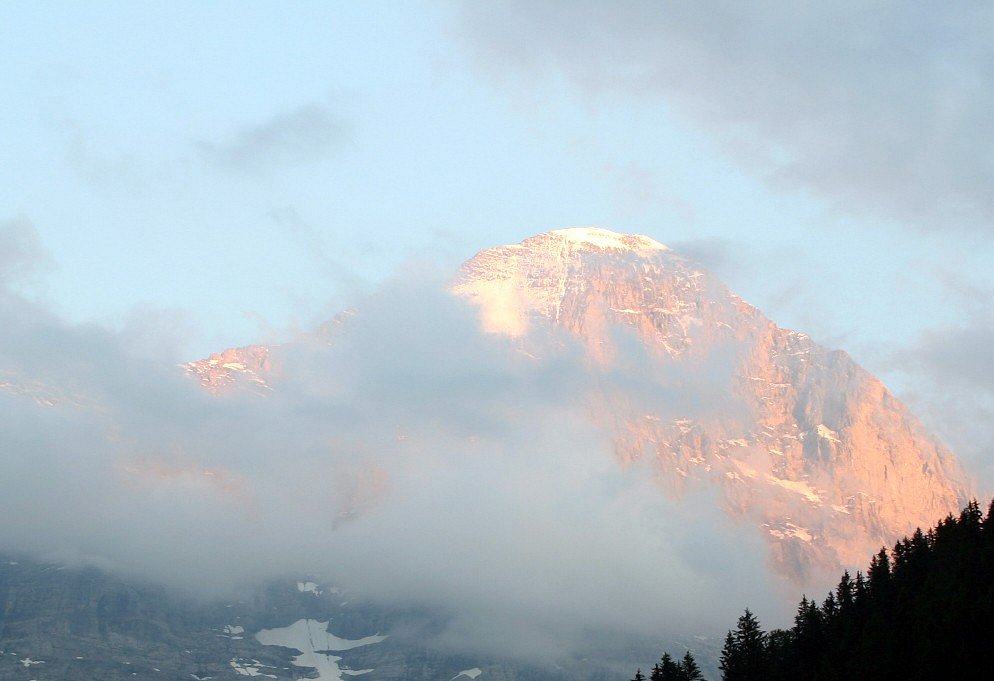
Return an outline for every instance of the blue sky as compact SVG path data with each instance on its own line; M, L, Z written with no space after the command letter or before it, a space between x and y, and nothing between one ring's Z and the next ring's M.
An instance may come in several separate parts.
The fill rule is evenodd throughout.
M697 257L780 325L807 331L824 344L847 349L935 423L967 418L975 459L994 439L981 421L994 413L992 222L993 18L982 4L839 3L831 7L786 2L748 9L735 3L507 2L484 3L3 3L0 51L0 224L37 239L46 267L20 285L71 321L126 327L137 317L167 320L170 350L183 358L262 340L276 340L321 321L413 260L429 260L448 270L483 248L569 225L594 225L646 234Z

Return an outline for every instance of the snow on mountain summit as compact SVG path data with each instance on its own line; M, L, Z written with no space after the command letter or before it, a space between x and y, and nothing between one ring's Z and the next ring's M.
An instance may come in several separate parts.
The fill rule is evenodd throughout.
M629 250L633 251L652 250L669 250L668 247L644 235L624 234L597 227L576 227L550 231L548 234L560 237L572 245L592 246L601 249Z
M568 282L582 279L581 271L585 270L585 262L606 258L618 258L634 261L659 258L676 258L668 247L646 236L620 233L597 227L574 227L542 233L515 244L486 249L465 263L451 291L480 305L482 325L486 331L516 336L526 333L530 323L536 316L558 320Z

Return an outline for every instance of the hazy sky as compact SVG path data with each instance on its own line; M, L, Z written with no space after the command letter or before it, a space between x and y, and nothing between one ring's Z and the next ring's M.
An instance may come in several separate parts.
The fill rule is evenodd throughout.
M674 616L717 631L748 603L770 602L761 548L719 518L665 501L639 475L614 468L605 435L582 423L567 399L591 378L566 357L522 370L439 288L455 266L481 249L567 226L594 225L646 234L700 261L775 321L849 352L896 390L965 460L986 493L994 479L994 119L994 8L988 3L806 2L414 2L18 3L0 1L0 382L13 376L41 394L53 383L78 410L42 409L32 401L4 394L0 545L63 553L169 580L212 586L333 561L356 586L388 598L416 592L464 609L463 636L528 648L546 627L568 638L571 621L640 627ZM231 346L291 338L358 300L367 312L343 350L302 352L287 390L268 402L211 400L174 365ZM353 483L384 469L394 482L389 499L361 522L330 532ZM586 593L592 577L616 575L601 593ZM490 542L478 552L466 551L484 526ZM481 570L494 567L495 583L481 585ZM369 567L385 550L398 558Z

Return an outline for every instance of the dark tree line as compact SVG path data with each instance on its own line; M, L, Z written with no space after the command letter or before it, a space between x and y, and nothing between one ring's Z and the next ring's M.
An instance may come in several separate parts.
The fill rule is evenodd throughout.
M919 530L898 542L889 553L885 548L873 557L865 574L844 572L836 588L820 603L804 597L798 605L793 627L765 632L754 615L747 609L725 639L720 665L723 681L832 681L862 679L905 681L964 678L994 678L994 500L984 516L975 500L970 502L957 517L951 514L925 533ZM650 676L651 681L667 681L697 677L674 676L672 670L669 676Z
M688 650L680 661L674 660L669 653L665 653L659 663L654 664L649 677L649 681L703 681L704 677L691 652ZM636 673L633 681L646 681L646 678L639 668Z

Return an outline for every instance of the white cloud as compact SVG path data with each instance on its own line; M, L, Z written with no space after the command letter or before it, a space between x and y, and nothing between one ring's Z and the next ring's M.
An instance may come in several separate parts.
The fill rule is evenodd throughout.
M813 2L738 3L734 2L683 3L634 0L618 3L502 0L498 2L458 4L459 30L483 71L514 87L561 77L581 91L596 96L656 97L681 112L689 123L708 132L749 169L778 184L813 191L844 210L899 219L925 228L989 230L994 221L994 165L994 92L988 85L994 72L994 13L987 3Z
M632 634L719 633L746 604L777 603L765 564L765 547L757 533L732 524L707 494L690 490L680 503L665 499L646 469L618 467L609 434L589 423L586 396L597 377L563 337L564 351L542 360L523 355L506 339L480 333L474 311L443 291L438 280L415 269L358 304L359 313L333 345L305 339L277 350L280 368L272 395L211 398L169 361L155 362L144 347L136 354L126 344L136 333L70 324L7 289L0 294L0 366L4 367L0 429L5 444L0 483L5 510L0 526L0 548L82 560L208 595L218 595L259 579L317 574L375 602L429 606L450 615L450 625L434 643L452 648L528 657L577 653L592 631ZM632 388L661 403L670 398L631 376ZM707 410L710 391L678 396Z

